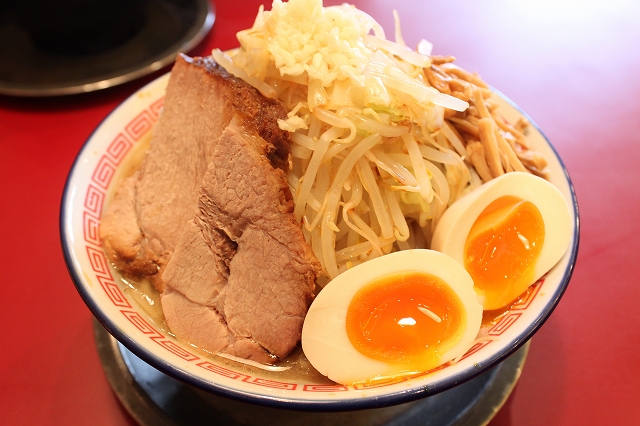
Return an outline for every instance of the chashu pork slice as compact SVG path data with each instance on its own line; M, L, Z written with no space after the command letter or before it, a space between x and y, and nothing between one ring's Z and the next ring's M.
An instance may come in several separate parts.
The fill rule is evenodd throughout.
M286 112L279 102L265 98L256 90L245 82L230 75L211 58L193 58L179 54L167 85L163 109L153 130L150 148L143 160L139 170L118 188L111 203L107 206L101 220L100 233L104 249L109 259L125 275L150 278L160 292L163 288L161 274L188 222L198 207L198 196L204 175L211 160L215 143L235 114L240 114L248 127L267 142L266 155L276 163L288 164L289 148L288 133L278 128L277 119L286 117Z
M267 99L246 83L231 76L211 59L179 56L169 78L163 110L153 131L151 145L138 171L120 185L102 217L100 231L104 249L110 259L124 275L149 278L160 292L165 317L173 333L180 339L212 352L223 352L261 362L270 362L287 354L299 341L303 319L313 296L315 279L320 271L320 265L305 241L292 213L293 206L286 180L290 156L288 133L278 128L277 119L286 117L286 112L279 102Z
M316 278L321 268L293 215L293 203L282 164L275 164L269 159L267 142L243 123L238 116L226 129L213 148L212 158L204 177L198 200L198 211L186 227L163 274L165 288L161 299L166 322L177 338L211 352L223 352L261 362L270 362L287 355L299 341L304 318L313 297Z

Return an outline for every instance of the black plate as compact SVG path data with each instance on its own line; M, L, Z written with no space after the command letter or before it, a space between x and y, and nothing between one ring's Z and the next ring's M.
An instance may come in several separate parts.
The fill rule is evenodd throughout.
M142 426L182 426L193 425L248 426L264 426L276 424L284 426L326 425L339 426L409 426L418 424L428 426L473 426L486 425L500 409L517 383L528 353L529 342L501 363L475 378L450 390L413 402L389 407L341 412L305 412L261 406L229 399L199 390L162 373L137 357L108 333L98 322L94 320L94 335L100 359L108 381L120 401L132 417Z
M82 37L71 38L61 32L64 25L54 27L53 22L61 15L46 16L45 12L37 13L30 12L24 8L0 6L0 94L19 96L55 96L94 91L121 84L154 72L173 62L178 52L187 52L195 47L211 29L215 19L215 13L210 0L141 0L129 3L128 7L137 2L139 10L129 10L129 22L119 21L116 30L121 31L125 25L131 25L125 40L111 39L111 44L92 52L82 44ZM56 38L39 37L37 30L48 23L53 26L61 41L56 46L49 43ZM114 26L105 26L101 34L108 33ZM100 40L95 40L94 46L99 45ZM101 25L101 21L90 25ZM21 0L16 5L24 5Z

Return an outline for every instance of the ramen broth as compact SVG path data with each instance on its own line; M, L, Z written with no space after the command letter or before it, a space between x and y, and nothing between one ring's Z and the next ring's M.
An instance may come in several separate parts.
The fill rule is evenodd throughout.
M333 382L315 370L306 358L299 344L290 355L278 362L277 367L288 367L288 370L278 371L266 370L218 356L189 343L189 350L206 358L214 359L217 364L222 365L251 374L258 374L262 377L281 380L285 379L309 382L309 383L332 384ZM169 329L165 321L160 301L160 295L148 279L133 279L121 277L114 269L114 276L119 277L125 293L138 305L155 327L165 334L174 337L173 333Z
M313 368L299 345L295 348L289 356L277 363L277 367L290 367L283 371L269 371L231 360L201 349L194 345L189 344L189 349L201 356L212 359L218 364L250 374L258 374L262 377L278 380L293 380L319 384L333 384L333 382ZM165 334L174 337L165 322L160 301L160 295L148 279L141 279L135 280L122 277L114 270L114 275L119 277L125 292L135 302L151 321L155 327ZM482 329L487 329L496 324L517 305L530 296L535 286L531 286L510 305L502 309L483 312Z

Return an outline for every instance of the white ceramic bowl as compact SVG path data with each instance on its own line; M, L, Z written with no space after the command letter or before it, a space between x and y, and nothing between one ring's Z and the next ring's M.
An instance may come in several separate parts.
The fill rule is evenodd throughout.
M155 368L175 378L204 390L245 401L271 406L306 410L335 411L378 407L407 402L446 390L479 375L503 360L523 345L540 327L552 312L567 287L577 255L579 236L578 208L573 187L568 174L556 152L536 126L532 126L530 137L531 143L549 159L552 182L559 188L569 202L574 226L573 239L567 252L558 264L535 285L529 296L486 332L497 339L475 344L458 363L418 378L378 383L374 386L353 386L331 385L285 379L275 379L256 370L249 371L214 357L207 357L173 339L138 303L109 264L101 247L98 230L102 211L123 167L124 158L146 139L162 107L164 92L168 79L168 74L152 82L134 94L112 112L88 139L72 167L63 196L60 221L63 250L70 274L80 294L92 312L110 333L136 355ZM502 114L513 123L522 112L507 101L503 101Z

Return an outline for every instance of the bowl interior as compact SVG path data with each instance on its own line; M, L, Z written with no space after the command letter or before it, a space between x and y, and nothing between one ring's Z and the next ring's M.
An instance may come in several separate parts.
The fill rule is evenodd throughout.
M405 402L424 396L441 392L476 376L503 360L526 342L550 315L568 285L577 254L578 242L578 211L574 190L567 172L556 152L536 126L531 126L529 136L531 143L549 159L551 180L565 196L573 216L574 232L570 247L558 264L533 286L529 294L495 324L484 331L494 339L477 342L457 363L419 377L393 380L372 385L345 386L292 377L243 366L219 357L206 355L196 349L177 342L167 330L156 308L151 308L148 302L141 303L141 295L126 283L110 265L102 249L98 231L102 212L118 182L131 172L132 157L140 157L150 138L150 132L162 107L168 74L152 82L134 94L112 112L92 134L79 154L69 175L63 198L60 223L63 249L68 268L77 289L92 312L111 334L141 359L163 372L201 389L251 402L289 408L321 410L341 410L377 407ZM500 111L511 123L524 114L502 96Z

